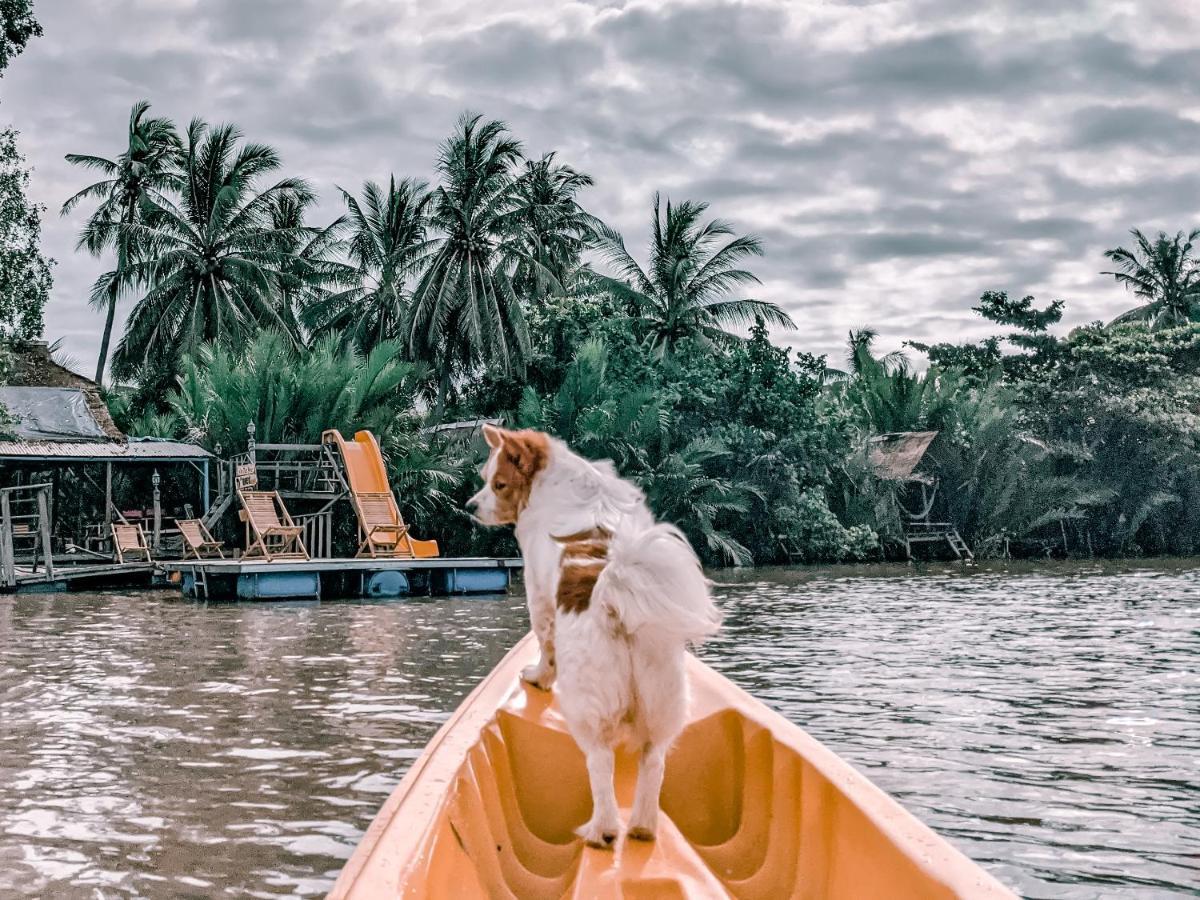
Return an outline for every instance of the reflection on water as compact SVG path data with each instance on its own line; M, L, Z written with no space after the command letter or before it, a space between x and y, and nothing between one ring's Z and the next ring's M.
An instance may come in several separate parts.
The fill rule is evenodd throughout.
M323 894L389 790L459 700L524 631L522 599L196 606L168 594L0 597L0 896L274 896ZM841 753L1001 878L1029 897L1191 897L1200 881L1200 677L1200 571L1091 565L1012 570L767 570L718 574L728 627L704 657Z

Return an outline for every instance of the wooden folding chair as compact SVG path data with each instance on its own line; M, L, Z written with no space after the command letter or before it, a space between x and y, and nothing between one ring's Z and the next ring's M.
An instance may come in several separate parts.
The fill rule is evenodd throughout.
M127 561L126 557L141 558L148 562L152 562L151 554L144 530L140 524L113 523L111 527L115 555L118 563L123 563Z
M357 557L416 558L435 557L439 555L437 541L413 539L409 533L408 527L404 522L393 494L389 492L363 492L351 494L352 503L359 518L361 541Z
M391 492L381 493L364 493L352 494L352 501L359 519L362 540L356 556L361 557L393 557L412 558L413 554L407 540L408 526L403 523Z
M215 540L200 519L183 519L176 522L178 528L183 541L185 559L193 556L197 559L203 559L216 557L224 559L223 542Z
M240 514L248 529L247 546L244 557L264 556L268 561L279 559L310 559L309 554L302 540L303 527L295 524L276 491L238 490L238 496L243 508Z

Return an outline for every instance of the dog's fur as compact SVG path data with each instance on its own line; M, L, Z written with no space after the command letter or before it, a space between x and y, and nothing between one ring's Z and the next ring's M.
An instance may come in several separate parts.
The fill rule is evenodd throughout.
M613 847L620 825L613 783L614 749L625 740L641 750L638 783L627 835L636 839L653 840L666 753L685 721L687 697L684 665L686 645L714 634L721 621L697 559L685 537L673 526L655 523L639 488L620 478L610 462L591 462L571 452L562 442L535 431L508 431L487 425L483 432L492 452L483 471L484 487L467 503L479 521L489 525L514 524L523 555L530 619L541 650L540 660L522 673L524 680L546 690L558 679L560 707L571 733L586 755L593 798L593 814L579 832L590 846Z

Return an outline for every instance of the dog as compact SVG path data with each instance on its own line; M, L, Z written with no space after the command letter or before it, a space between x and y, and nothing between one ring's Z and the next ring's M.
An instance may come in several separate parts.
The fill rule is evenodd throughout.
M621 829L613 781L615 748L626 742L641 750L637 786L626 835L635 840L654 840L666 753L685 723L687 702L685 648L716 633L721 620L699 562L685 536L672 525L656 523L639 488L619 477L611 462L591 462L570 451L563 442L537 431L511 431L484 425L484 436L492 452L482 472L484 487L466 504L478 521L487 525L513 524L523 554L531 625L540 646L540 659L521 674L524 680L546 691L558 680L559 704L570 733L585 754L593 802L592 818L577 831L589 846L611 850Z

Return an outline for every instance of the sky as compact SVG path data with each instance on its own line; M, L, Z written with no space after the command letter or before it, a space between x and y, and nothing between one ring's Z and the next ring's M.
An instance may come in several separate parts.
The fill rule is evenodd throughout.
M395 174L430 179L437 146L465 109L505 120L533 156L550 150L597 181L582 197L585 207L621 231L635 256L644 263L653 195L710 202L710 213L762 238L767 254L752 266L763 283L748 295L777 302L795 318L797 330L775 330L775 340L842 363L848 330L868 326L878 331L881 351L917 341L976 339L995 331L970 310L985 289L1067 301L1063 328L1110 317L1136 304L1108 275L1103 250L1129 242L1129 228L1173 231L1195 227L1200 196L1200 5L1171 0L964 3L960 0L557 2L510 0L42 0L34 5L45 31L0 79L0 121L13 123L34 172L30 194L48 207L43 242L57 263L45 331L90 373L104 319L86 304L91 284L107 265L73 249L86 209L60 219L58 207L89 178L62 159L67 152L119 154L131 105L143 97L182 126L193 117L238 124L249 139L278 147L287 173L309 178L322 199L313 220L330 221L341 212L338 191ZM124 299L119 322L136 298Z

